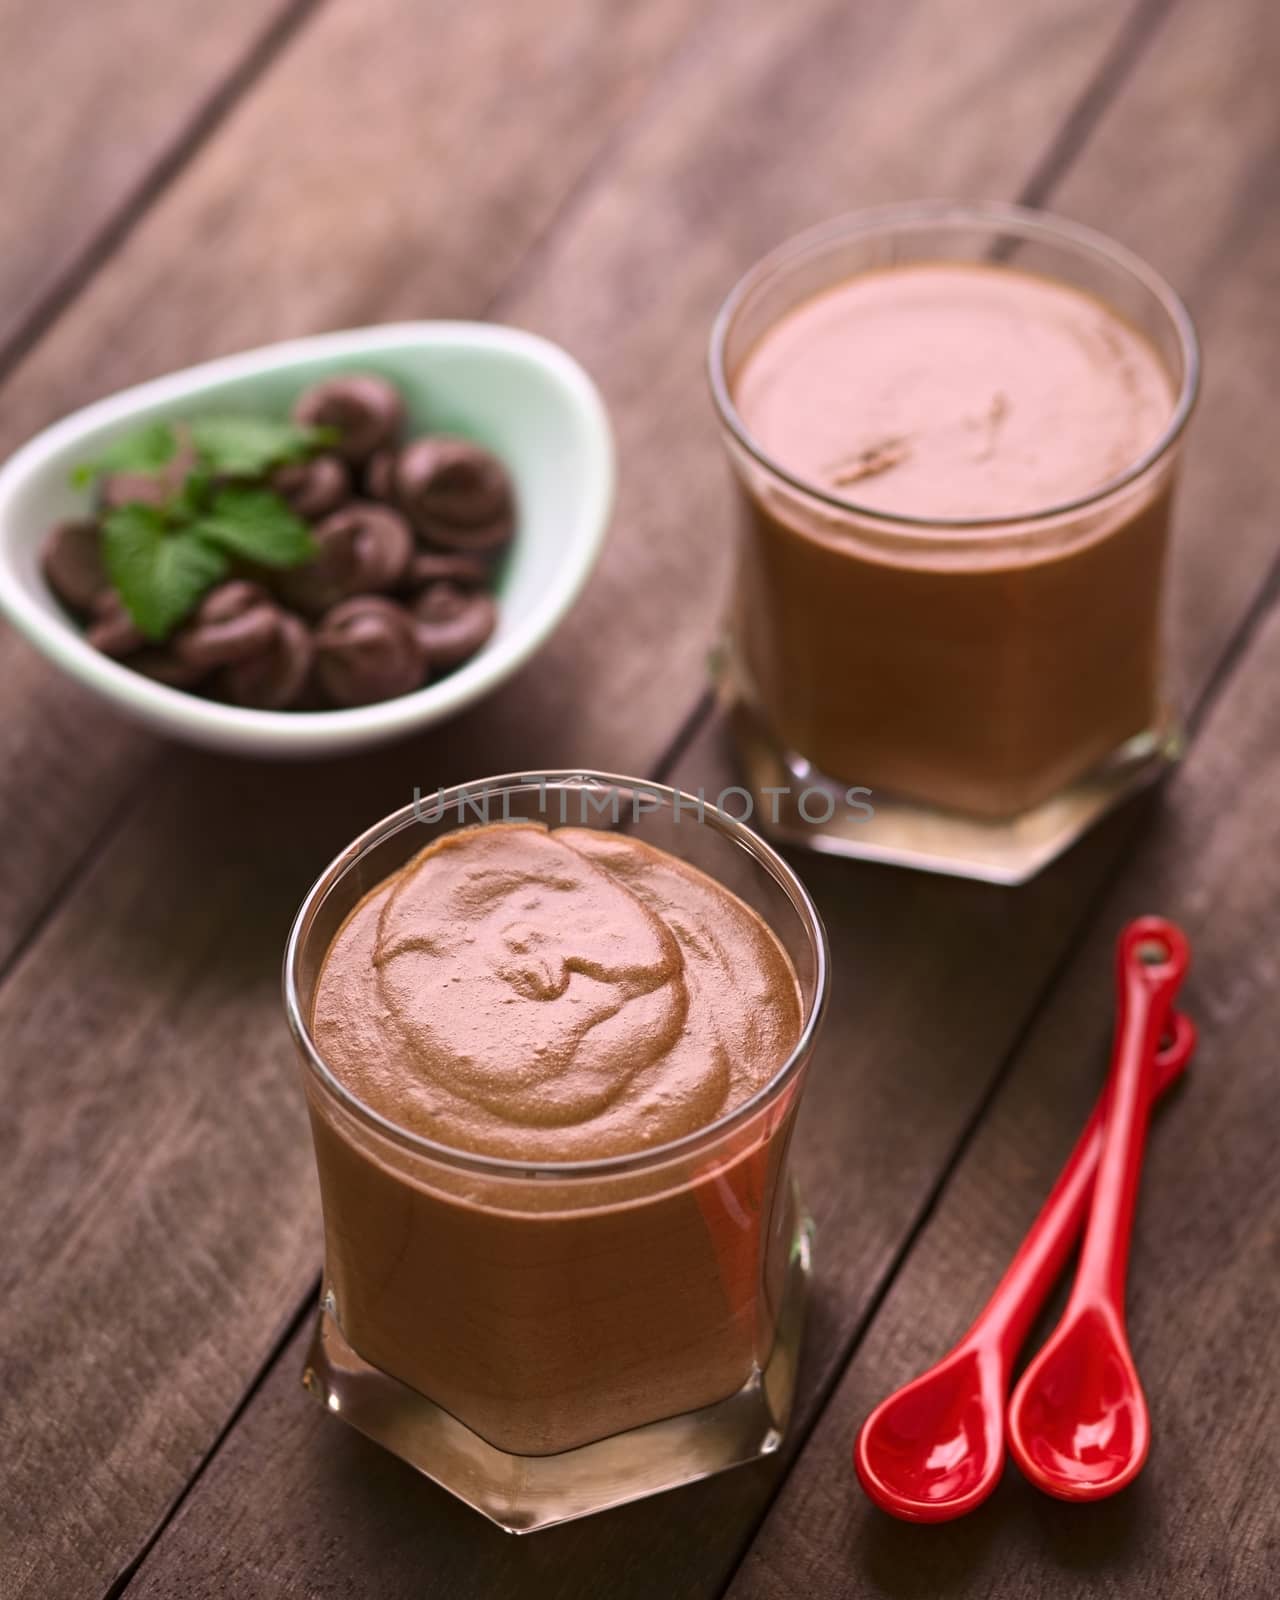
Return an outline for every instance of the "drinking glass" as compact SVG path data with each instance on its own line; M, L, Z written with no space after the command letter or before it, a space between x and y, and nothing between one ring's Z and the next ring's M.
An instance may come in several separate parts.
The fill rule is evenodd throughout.
M770 835L830 852L1014 884L1030 877L1131 791L1157 778L1180 753L1181 734L1168 689L1161 616L1169 523L1181 443L1197 392L1199 357L1192 321L1177 295L1150 267L1118 244L1080 225L1017 207L933 203L894 206L840 218L791 240L748 270L715 319L710 348L711 387L736 484L741 529L734 600L717 671L748 786ZM793 475L754 439L734 400L738 376L758 341L796 306L862 272L941 261L1014 268L1082 289L1148 337L1170 376L1174 397L1164 432L1147 452L1110 481L1020 517L950 519L892 514L858 505L856 482L846 492ZM865 806L800 804L807 791L843 795L851 784L871 793Z
M597 773L524 773L441 792L403 808L355 840L319 877L296 916L285 957L284 1000L303 1069L324 1213L325 1263L321 1303L303 1380L326 1407L511 1532L529 1531L693 1480L777 1449L790 1410L813 1231L798 1199L787 1161L791 1133L827 994L826 934L807 892L788 864L748 827L708 803L664 786ZM356 1097L324 1060L310 1027L321 964L336 932L362 897L440 835L476 823L519 820L621 831L661 848L719 881L761 915L785 948L799 980L803 1020L796 1047L761 1090L710 1125L661 1146L591 1161L526 1163L449 1148L393 1123Z

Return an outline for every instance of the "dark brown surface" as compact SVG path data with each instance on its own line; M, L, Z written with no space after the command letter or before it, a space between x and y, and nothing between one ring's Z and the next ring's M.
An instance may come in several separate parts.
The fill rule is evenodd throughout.
M171 751L112 721L9 636L0 634L0 811L10 843L0 860L0 1047L11 1113L0 1136L0 1210L6 1219L0 1349L6 1384L0 1498L0 1592L101 1596L159 1534L126 1592L156 1595L717 1595L733 1578L743 1593L1264 1596L1277 1563L1274 1190L1265 1140L1272 988L1276 633L1260 626L1280 509L1267 462L1268 374L1277 364L1277 108L1265 57L1278 35L1266 0L1117 11L1089 0L993 12L981 3L743 6L432 8L421 51L387 51L393 22L425 8L333 0L308 15L34 348L4 391L6 443L96 392L201 356L297 331L404 315L490 313L560 337L602 382L618 431L624 475L615 537L583 604L540 660L482 708L428 738L361 763L280 771ZM734 273L784 233L842 207L929 191L1012 195L1020 189L1112 231L1156 260L1190 295L1209 349L1209 376L1184 499L1174 582L1182 679L1214 709L1164 805L1132 807L1030 888L1014 894L805 857L798 862L830 921L841 988L799 1137L798 1165L823 1231L799 1415L780 1461L532 1539L512 1542L315 1409L299 1390L299 1343L273 1348L307 1302L319 1255L310 1152L276 1000L276 958L293 903L331 850L412 788L518 766L590 762L644 771L662 762L697 695L727 566L727 499L699 369L706 323ZM1135 1264L1134 1323L1153 1384L1158 1454L1136 1492L1095 1514L1048 1506L1011 1479L980 1518L937 1536L880 1522L855 1495L846 1454L860 1412L956 1333L1045 1187L1103 1065L1107 947L1120 917L1149 906L1186 917L1197 946L1193 1000L1207 1037L1194 1080L1160 1120ZM675 766L680 782L720 787L727 769L718 725L706 724ZM297 249L322 264L302 282L290 264ZM1209 1074L1228 1074L1218 1096L1195 1102Z
M0 805L12 840L0 870L0 962L11 957L0 995L0 1056L17 1085L0 1146L0 1209L8 1220L0 1358L9 1388L8 1417L24 1416L22 1447L10 1450L0 1509L0 1593L98 1593L133 1556L208 1448L309 1281L318 1255L313 1175L278 1003L278 956L292 910L314 872L354 832L422 787L476 775L479 755L453 761L459 727L376 758L326 769L211 762L167 749L109 717L6 630L0 640L4 705ZM116 383L286 332L409 315L483 313L516 255L535 240L694 17L684 0L628 12L601 34L596 9L573 1L503 24L496 14L440 7L432 52L387 54L384 41L411 26L419 7L392 1L320 12L11 379L6 424L14 434ZM462 184L439 156L420 173L400 153L423 140L423 105L436 140L447 144L469 125L492 127L492 160ZM651 759L644 711L607 752L622 767ZM548 165L525 135L530 122L558 130L559 161ZM386 169L372 219L355 228L375 154ZM245 184L261 148L282 152L267 185ZM274 228L291 181L311 201L290 212L287 236ZM465 283L455 230L466 231L477 257ZM217 232L222 248L192 257L191 240ZM48 1492L69 1474L82 1486L74 1498ZM624 633L613 631L615 660L629 664ZM561 743L556 758L582 762L587 752ZM546 760L531 727L524 759ZM348 85L358 62L367 104Z
M603 147L638 107L699 16L684 0L612 9L607 30L593 0L553 0L532 8L432 6L429 15L412 0L364 0L321 8L250 85L0 390L0 450L9 448L68 409L171 368L293 334L402 318L484 315L527 252L542 250L553 219L572 206ZM83 865L139 789L140 768L163 748L109 716L6 629L0 635L0 813L25 845L0 857L0 965ZM390 42L429 28L430 49L397 51ZM557 151L553 162L527 133L535 125ZM531 321L532 306L514 305L511 319Z
M1280 1172L1275 1159L1275 919L1280 897L1280 824L1272 798L1280 787L1280 709L1273 689L1280 666L1280 615L1272 614L1204 726L1189 760L1049 996L728 1591L735 1600L793 1595L801 1571L819 1595L926 1600L938 1595L1029 1600L1048 1595L1187 1596L1255 1600L1275 1594L1280 1562L1280 1390L1275 1329L1280 1318ZM1195 961L1181 1001L1200 1026L1197 1060L1153 1127L1131 1267L1129 1331L1152 1413L1154 1450L1140 1480L1116 1500L1089 1507L1065 1506L1038 1494L1009 1467L993 1501L965 1521L926 1533L895 1523L850 1488L849 1450L860 1421L881 1397L930 1364L965 1331L1036 1212L1106 1072L1114 935L1126 919L1154 908L1178 920L1190 937ZM1222 826L1223 795L1232 795L1232 825Z
M192 146L211 131L237 89L262 71L314 0L231 0L212 9L198 0L175 0L158 8L148 0L113 0L109 20L91 17L80 0L51 0L35 7L18 0L3 0L0 11L6 77L0 103L0 364L4 368L57 314L58 307L89 277L119 231Z

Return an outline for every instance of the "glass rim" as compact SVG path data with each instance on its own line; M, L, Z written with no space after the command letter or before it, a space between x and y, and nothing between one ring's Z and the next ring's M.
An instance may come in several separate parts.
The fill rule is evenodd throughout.
M777 883L798 915L808 937L814 960L814 994L795 1046L776 1072L752 1096L710 1123L676 1139L639 1150L582 1161L526 1161L463 1150L406 1129L373 1108L343 1084L324 1059L313 1038L298 995L298 967L311 920L329 891L375 846L418 821L420 806L416 800L375 822L332 859L307 892L293 920L286 943L281 979L288 1026L309 1070L350 1115L401 1148L445 1166L495 1178L572 1181L621 1176L659 1166L714 1142L749 1121L794 1079L811 1051L828 1002L830 960L827 934L816 906L796 871L758 833L717 806L663 783L595 771L563 769L539 773L512 773L474 781L439 792L433 803L447 809L460 801L508 791L530 793L541 783L545 792L595 786L660 796L668 805L681 799L697 810L699 826L708 820L730 841L746 851Z
M1195 405L1199 389L1201 362L1199 342L1191 315L1174 288L1139 255L1097 230L1050 213L1010 203L937 201L903 202L848 212L797 233L761 257L739 278L723 302L712 325L707 358L711 392L721 422L738 445L766 471L800 493L832 509L909 536L999 530L1015 535L1068 514L1095 507L1143 476L1180 439ZM1183 372L1173 410L1159 438L1132 464L1082 495L1027 512L983 517L926 517L886 511L831 493L783 467L754 438L733 401L725 368L725 349L733 322L751 294L770 276L794 264L825 244L894 230L931 227L982 228L1068 247L1128 274L1153 296L1173 326L1182 353Z

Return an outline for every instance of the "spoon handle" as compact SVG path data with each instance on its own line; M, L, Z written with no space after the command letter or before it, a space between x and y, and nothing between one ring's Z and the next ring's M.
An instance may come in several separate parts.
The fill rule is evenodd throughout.
M1105 1095L1105 1126L1090 1211L1070 1305L1108 1301L1122 1316L1129 1250L1150 1107L1153 1058L1174 998L1189 965L1189 946L1180 929L1164 918L1142 917L1125 926L1117 945L1118 1010L1111 1071Z
M1105 1086L1053 1187L991 1297L962 1342L995 1338L1008 1370L1083 1228L1095 1182L1103 1143L1107 1098ZM1174 1013L1169 1020L1170 1040L1157 1052L1149 1091L1153 1102L1178 1079L1193 1053L1197 1037L1194 1022L1182 1013Z

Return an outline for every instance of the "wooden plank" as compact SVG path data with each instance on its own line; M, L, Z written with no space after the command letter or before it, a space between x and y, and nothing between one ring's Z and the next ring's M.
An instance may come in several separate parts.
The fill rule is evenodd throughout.
M279 32L306 15L308 4L278 0L268 6L237 0L213 8L188 0L157 7L145 0L116 0L108 9L59 0L33 7L18 0L0 2L0 57L9 69L0 103L0 191L6 199L0 214L0 363L99 253L122 215L138 205L185 144L215 112L228 88L267 55Z
M811 1413L930 1193L940 1164L978 1110L999 1063L1036 1007L1039 992L1130 828L1147 819L1131 812L1019 897L847 866L804 861L837 941L837 968L860 976L842 999L830 1031L846 1048L814 1079L797 1155L819 1209L822 1288L810 1340L802 1416ZM411 1592L413 1565L429 1562L443 1592L465 1592L467 1576L486 1593L584 1593L603 1571L618 1585L616 1551L644 1550L638 1581L649 1592L710 1593L771 1490L770 1468L730 1475L651 1508L637 1508L533 1540L534 1550L497 1548L485 1530L356 1439L326 1445L323 1422L290 1396L298 1355L294 1350L268 1385L144 1572L143 1592L162 1593L175 1572L222 1570L261 1590L307 1592L335 1557L314 1530L343 1518L342 1570L375 1572L389 1593ZM1225 507L1237 530L1242 568L1213 582L1209 532L1193 532L1180 553L1179 585L1187 593L1186 562L1195 562L1203 603L1181 617L1188 680L1201 687L1270 556L1270 523L1254 513L1259 480L1216 444L1245 420L1229 387L1210 387L1201 432L1213 439L1194 458L1187 505ZM1122 100L1081 171L1076 207L1104 225L1123 226L1126 196L1112 180L1114 145L1129 146L1153 98L1183 71L1185 39L1176 35L1137 77L1133 112ZM1269 249L1265 234L1233 264L1239 285L1205 274L1196 300L1213 349L1243 337L1223 316L1255 307L1254 278ZM1221 163L1208 180L1239 196L1260 160L1248 139L1219 149ZM719 769L710 748L693 752L683 772L712 783ZM278 1485L273 1498L249 1508L246 1491L265 1481ZM1242 85L1221 74L1218 110L1241 96ZM1221 37L1230 49L1252 20L1237 16ZM311 1506L312 1525L285 1518L292 1504ZM1149 235L1132 241L1156 252L1163 231ZM1170 233L1177 216L1171 207L1160 220ZM695 1528L698 1566L689 1563Z
M1007 899L995 889L827 862L797 861L833 932L835 970L858 973L857 984L844 983L797 1133L797 1159L807 1202L817 1215L819 1276L805 1344L793 1446L818 1410L855 1328L892 1267L896 1252L1015 1025L1009 993L1028 1011L1074 914L1081 881L1103 875L1129 822L1122 818L1088 844L1087 855L1044 876L1033 886L1034 918L1012 917ZM179 1576L192 1600L233 1587L238 1596L313 1596L366 1576L384 1596L593 1597L606 1582L610 1595L702 1597L719 1593L782 1477L787 1458L721 1476L660 1499L513 1542L375 1447L325 1417L299 1387L305 1329L275 1364L268 1380L129 1589L145 1597L170 1594ZM711 737L690 753L688 771L714 784L727 776ZM342 1527L340 1545L326 1530Z
M1280 611L1274 608L1170 791L1164 814L1094 918L1093 931L1047 1006L823 1416L730 1592L738 1600L793 1596L797 1572L823 1596L932 1595L1002 1600L1081 1594L1267 1600L1275 1593L1280 1547L1280 1379L1275 1360L1280 1284L1277 1263L1280 1175L1275 1159L1275 1040L1280 1024L1274 913L1280 898L1280 829L1273 800L1280 787ZM1037 1494L1010 1466L991 1504L961 1522L927 1530L896 1523L874 1509L855 1487L848 1455L857 1426L878 1400L937 1359L967 1327L1040 1204L1105 1074L1112 1002L1111 946L1125 919L1153 908L1180 921L1191 937L1195 963L1182 1002L1201 1027L1198 1059L1153 1129L1132 1260L1129 1300L1131 1338L1153 1417L1153 1455L1134 1489L1094 1508L1068 1506Z
M1172 1494L1166 1509L1145 1484L1088 1523L1008 1482L990 1510L930 1541L874 1513L853 1487L847 1458L857 1424L878 1398L934 1359L965 1326L1039 1203L1095 1088L1106 1049L1109 945L1119 921L1137 909L1191 907L1214 944L1237 945L1215 929L1236 903L1263 913L1270 879L1247 885L1250 854L1266 859L1263 812L1247 825L1224 813L1247 768L1240 748L1260 752L1248 785L1266 793L1264 745L1277 742L1274 722L1260 725L1265 670L1257 659L1210 724L1164 807L1152 807L1142 821L1144 863L1097 910L1088 904L1094 885L1080 882L1072 925L1087 911L1094 931L996 1106L995 1133L984 1129L803 1455L730 1593L788 1595L800 1570L831 1595L937 1592L991 1596L1091 1592L1262 1595L1260 1553L1277 1530L1261 1508L1223 1510L1240 1478L1227 1464L1227 1430L1210 1428L1228 1495L1193 1512L1194 1495ZM1188 291L1208 352L1203 408L1192 439L1173 570L1175 660L1186 696L1207 707L1232 635L1266 583L1280 498L1251 440L1263 391L1253 374L1280 356L1280 323L1266 293L1280 257L1273 193L1280 129L1274 102L1252 67L1260 42L1277 37L1276 16L1263 4L1242 0L1208 18L1190 7L1176 14L1061 191L1061 202L1156 257ZM1209 134L1196 172L1213 209L1210 228L1189 238L1172 195L1154 196L1141 131L1191 103ZM925 1138L932 1089L913 1062L904 1078L917 1103L881 1128L890 1161ZM1276 1404L1274 1376L1248 1414L1241 1458L1266 1482L1267 1410ZM1211 1220L1179 1253L1179 1271L1193 1284L1217 1267ZM964 1134L962 1099L975 1108L992 1077L954 1079L945 1114L957 1139ZM821 1146L831 1160L842 1147L840 1126L820 1103ZM1224 1184L1210 1200L1210 1219L1229 1208L1231 1195L1265 1191L1246 1175L1238 1191ZM1185 1343L1170 1329L1158 1341L1169 1371L1186 1366ZM1223 1406L1256 1369L1247 1357L1222 1377ZM1187 1407L1181 1444L1206 1415L1205 1403L1177 1384ZM1224 1117L1259 1115L1257 1079ZM1171 1445L1165 1471L1179 1482L1187 1454ZM1221 1312L1262 1326L1234 1297ZM1266 1225L1244 1248L1256 1257L1267 1248ZM1243 1538L1223 1538L1233 1513L1245 1522ZM1233 561L1223 562L1223 529L1231 529ZM1178 882L1192 859L1198 864L1189 889ZM1168 1168L1169 1206L1180 1161ZM1217 1476L1195 1472L1198 1491ZM1082 1038L1081 1018L1097 1021Z
M309 0L278 0L270 6L239 0L215 7L184 0L158 7L149 0L118 0L109 7L59 0L33 7L21 0L0 0L0 58L10 65L0 109L0 376L8 368L163 184L309 12ZM107 737L123 759L144 760L142 741L119 733L88 698L69 687L52 696L43 692L52 677L0 623L0 813L25 848L0 854L0 970L19 934L94 842L110 814L111 792L89 794ZM17 444L24 433L75 401L73 390L41 405L38 369L28 363L17 386L0 389L0 451ZM83 361L70 382L91 384Z
M668 384L666 360L682 356L694 371L715 297L733 273L727 258L715 272L716 252L752 254L766 239L723 240L732 218L719 212L712 234L692 202L662 211L663 253L681 265L665 319L631 316L636 244L618 218L655 215L665 193L716 194L742 169L785 218L774 235L828 207L833 173L872 138L903 140L896 153L868 163L870 200L879 170L916 189L942 182L1015 190L1025 158L994 126L970 123L966 177L955 141L945 141L964 69L974 74L971 95L992 68L970 6L956 0L943 24L952 40L973 38L972 56L936 49L937 8L905 23L902 8L852 17L845 8L813 6L802 52L797 33L780 76L776 45L733 17L707 28L662 99L664 122L620 151L604 185L571 216L512 304L541 306L538 327L583 326L571 344L600 340L596 366L613 398L633 479L649 492L624 504L620 536L642 581L626 627L652 613L651 645L656 654L683 582L710 624L712 607L694 559L721 572L725 500L700 383ZM646 1551L635 1581L649 1594L706 1594L721 1582L770 1489L768 1471L736 1474L681 1496L684 1515L698 1519L697 1559L691 1558L688 1521L670 1515L670 1503L640 1507L513 1545L354 1437L338 1436L298 1403L296 1350L277 1369L140 1578L142 1592L167 1593L179 1571L189 1593L318 1593L359 1583L356 1574L375 1572L379 1593L513 1593L595 1593L624 1539ZM907 962L888 988L902 1006L908 981L935 982L939 971L915 915L921 903L952 918L975 949L1005 951L1023 992L1032 995L1058 945L1058 907L1073 905L1073 870L1063 869L1036 886L1040 935L1029 939L997 892L867 872L879 888L866 897L885 955L861 998L865 1003L896 952ZM521 697L503 696L459 729L443 777L462 776L483 751L576 751L600 760L636 737L632 729L603 726L617 705L601 699L591 673L616 670L598 635L609 623L592 594L576 627L578 693L593 743L559 724L567 688L542 662ZM217 1228L260 1227L269 1214L277 1237L297 1229L298 1281L305 1284L314 1261L309 1192L301 1192L306 1151L287 1064L271 1040L254 1047L253 1083L280 1095L274 1170L262 1170L243 1223L222 1212ZM1045 62L1036 105L1047 116L1045 84L1057 82L1059 118L1109 42L1096 11L1082 6L1065 26L1061 10L1032 13L1006 45L1010 60ZM953 1019L938 1019L867 1066L867 1082L901 1098L890 1066L923 1055L934 1064L933 1089L943 1098L952 1058L943 1047ZM867 75L838 99L843 124L814 142L812 161L833 163L787 187L813 131L814 108L833 57ZM678 522L687 563L680 569L653 518L652 496L668 499L671 479L688 491L683 503L707 514ZM823 1296L815 1309L815 1336L834 1356L844 1335L841 1310ZM562 261L591 274L600 298L579 307L565 288ZM768 112L772 144L742 152L740 131ZM916 1195L938 1169L938 1152L927 1149L911 1169ZM890 115L909 71L917 99L910 123ZM894 1245L888 1233L876 1235L870 1268L883 1272ZM881 1119L869 1115L858 1151L875 1157ZM124 835L93 876L123 873ZM707 104L705 60L718 62L717 102ZM1001 1047L1003 1020L989 1007L988 1044ZM969 967L946 990L964 1007ZM341 1550L319 1529L331 1517L343 1528ZM806 1405L816 1403L821 1367L811 1365ZM1100 859L1116 846L1114 832L1093 843ZM79 920L74 900L51 935ZM944 149L945 178L930 178L934 158ZM625 595L625 569L603 577ZM660 260L642 282L665 281ZM261 838L272 837L271 813L261 818ZM203 1027L215 1036L223 1024L212 1014ZM220 841L199 870L222 859ZM620 662L637 686L643 669ZM685 770L707 770L701 754ZM627 306L625 317L599 307Z
M151 741L116 724L9 640L0 663L8 747L0 778L0 806L25 850L4 852L4 910L13 942L124 800L132 806L115 851L17 960L0 994L0 1050L15 1116L4 1125L0 1208L11 1218L0 1351L6 1382L5 1490L0 1496L0 1588L6 1594L97 1594L129 1560L192 1471L267 1351L315 1258L314 1207L301 1121L278 1019L277 964L290 907L324 859L374 811L400 803L444 765L454 733L387 760L283 771L171 754L154 761ZM623 10L602 30L599 7L572 0L500 18L493 11L382 1L326 14L242 111L18 375L11 395L32 424L82 394L86 369L99 387L299 327L433 310L480 311L695 19L682 0ZM432 50L387 51L387 41L431 22ZM245 183L266 149L281 152L263 185ZM527 136L530 125L546 130L556 161ZM218 250L195 254L190 241L218 236ZM306 277L288 263L320 262ZM274 1224L260 1227L264 1195ZM287 209L287 236L272 220Z
M1215 670L1225 644L1263 583L1277 549L1275 479L1263 467L1275 360L1280 348L1280 307L1271 287L1280 279L1280 230L1274 223L1280 195L1280 112L1271 75L1259 63L1280 60L1280 14L1264 0L1231 0L1212 9L1179 5L1152 45L1150 58L1054 196L1053 207L1102 227L1152 261L1190 303L1202 339L1204 367L1199 416L1193 420L1176 518L1172 566L1171 665L1184 701L1194 702ZM1188 203L1195 206L1195 226L1187 226Z
M0 451L11 447L59 414L112 389L215 355L303 332L401 317L480 315L641 98L654 73L697 18L697 10L674 0L639 7L570 0L518 11L399 0L364 0L323 10L64 316L0 391ZM50 667L0 624L0 810L25 847L0 856L0 969L54 894L95 848L104 826L121 815L158 746Z

